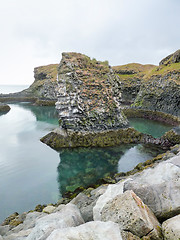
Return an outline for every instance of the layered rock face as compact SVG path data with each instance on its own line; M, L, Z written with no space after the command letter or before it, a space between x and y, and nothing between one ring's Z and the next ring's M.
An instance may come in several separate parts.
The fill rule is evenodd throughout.
M121 93L121 103L124 104L132 104L137 96L138 93L140 89L140 87L143 81L143 77L156 66L152 65L149 64L145 65L144 65L136 63L131 63L129 64L118 66L113 66L112 68L117 77L119 81L119 90Z
M5 113L7 113L10 109L10 107L6 104L0 103L0 114Z
M0 101L13 101L11 100L20 101L30 101L35 102L40 105L48 105L52 103L54 105L57 100L57 72L57 68L58 64L49 64L51 65L36 67L34 70L34 76L35 80L29 88L24 90L20 92L7 94L1 94L0 97Z
M61 127L65 129L82 130L86 131L93 130L98 130L115 129L127 126L128 122L126 118L122 112L119 104L121 97L118 90L118 85L119 83L117 78L114 74L107 61L101 62L94 59L91 59L85 55L78 53L63 53L61 61L58 68L58 81L59 85L58 96L58 100L56 104L56 107L59 113L60 120L59 122Z
M56 92L57 85L57 70L58 64L51 64L46 66L36 67L34 70L34 76L35 80L31 86L26 90L26 93L37 97L41 99L48 100L57 100L57 90Z
M159 67L154 68L152 71L145 76L144 80L134 104L134 107L142 108L146 109L159 111L169 113L178 116L180 115L180 50L179 50L164 59L160 62Z

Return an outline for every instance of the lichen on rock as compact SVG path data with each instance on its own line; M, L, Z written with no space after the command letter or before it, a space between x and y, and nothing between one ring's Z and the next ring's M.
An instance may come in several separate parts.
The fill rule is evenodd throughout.
M120 107L119 103L121 97L119 92L117 92L118 80L113 71L106 61L105 62L101 62L94 59L91 60L88 56L78 53L62 53L62 59L58 67L58 81L59 85L58 94L58 100L56 104L56 107L59 113L60 120L59 122L61 127L65 129L71 129L81 131L115 129L128 126L128 122Z

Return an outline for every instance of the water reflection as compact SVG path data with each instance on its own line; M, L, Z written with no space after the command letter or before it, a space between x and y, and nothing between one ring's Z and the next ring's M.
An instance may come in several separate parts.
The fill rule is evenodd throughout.
M56 107L48 106L37 106L33 105L30 103L19 103L18 105L25 109L27 109L31 111L36 118L37 121L45 122L48 123L58 125L58 114L55 108Z
M144 146L140 144L135 146L135 145L130 144L128 145L122 145L117 147L103 148L91 148L65 149L60 152L60 162L58 166L58 177L59 191L63 194L67 191L73 191L77 188L81 186L86 187L97 182L99 178L100 179L109 175L119 172L132 170L138 163L143 162L157 155L160 151L160 150L149 145L148 146Z

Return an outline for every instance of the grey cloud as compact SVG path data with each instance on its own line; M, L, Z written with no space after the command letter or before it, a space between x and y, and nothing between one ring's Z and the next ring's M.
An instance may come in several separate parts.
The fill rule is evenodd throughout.
M13 1L7 0L1 3L0 26L2 30L2 36L0 40L0 47L1 53L0 62L1 66L6 66L1 70L0 77L0 83L8 82L12 84L12 79L17 83L31 83L33 80L33 66L59 62L61 57L60 53L64 51L72 51L81 52L101 60L109 60L111 65L125 64L129 62L136 62L157 64L163 57L179 48L180 33L179 29L180 15L180 4L179 0L110 0L69 0L65 1L59 0L33 0L29 1L19 0ZM7 66L15 71L16 75L11 71L7 71Z

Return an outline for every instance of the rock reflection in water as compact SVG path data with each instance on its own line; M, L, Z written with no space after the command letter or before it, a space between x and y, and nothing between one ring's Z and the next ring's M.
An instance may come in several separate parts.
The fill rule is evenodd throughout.
M67 149L61 150L60 155L60 162L58 166L58 180L59 190L62 195L68 191L73 191L77 188L81 186L86 187L95 184L100 179L119 172L132 170L138 163L143 162L154 157L158 154L162 152L160 149L152 145L135 145L130 144L126 145L122 145L117 147L101 148L85 148Z
M19 104L22 108L30 110L36 118L37 121L44 122L57 125L58 127L58 114L55 108L56 107L50 106L37 106L33 105L30 103L19 103Z
M61 151L60 156L60 162L58 166L58 180L60 188L59 190L62 194L68 191L74 191L77 187L81 186L85 187L89 185L94 184L97 180L106 176L111 173L116 173L119 159L123 154L122 148L108 148L104 149L100 148L77 148L75 149L65 149Z

